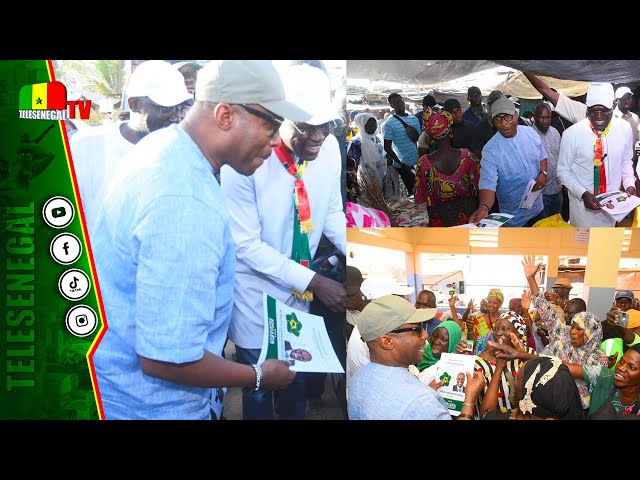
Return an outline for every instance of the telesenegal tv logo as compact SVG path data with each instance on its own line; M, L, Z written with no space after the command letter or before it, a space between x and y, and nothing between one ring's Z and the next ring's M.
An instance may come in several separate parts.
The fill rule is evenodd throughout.
M78 108L79 118L85 120L89 120L91 105L91 100L79 100L67 101L67 91L65 85L56 81L23 86L20 91L19 96L19 118L30 119L61 120L76 119L76 105Z

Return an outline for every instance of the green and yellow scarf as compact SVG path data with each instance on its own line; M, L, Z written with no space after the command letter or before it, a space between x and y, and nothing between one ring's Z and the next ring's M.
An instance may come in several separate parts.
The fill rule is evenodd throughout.
M284 167L295 179L293 195L294 201L294 226L292 250L292 260L308 268L311 268L312 256L311 258L308 236L307 234L313 229L308 195L302 177L305 169L308 164L306 161L301 164L296 165L291 153L282 141L279 146L273 149ZM294 288L291 288L291 292L297 297L307 301L313 301L313 293L309 291L300 292Z

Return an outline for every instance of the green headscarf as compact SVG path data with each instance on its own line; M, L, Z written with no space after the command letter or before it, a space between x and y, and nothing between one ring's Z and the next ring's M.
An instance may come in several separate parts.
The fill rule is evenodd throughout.
M623 354L623 342L622 338L611 338L602 342L600 347L602 351L608 357L618 353L616 362L611 369L615 369L615 367L620 360Z
M432 335L438 328L444 328L448 331L449 337L449 344L448 353L453 353L461 339L461 330L458 324L454 321L449 320L441 323L433 330ZM416 366L420 372L436 363L440 359L433 356L430 342L424 347L424 353L421 362Z
M504 298L503 294L501 290L497 288L495 288L490 290L487 296L487 302L489 297L493 296L497 297L500 301L502 304L504 299Z

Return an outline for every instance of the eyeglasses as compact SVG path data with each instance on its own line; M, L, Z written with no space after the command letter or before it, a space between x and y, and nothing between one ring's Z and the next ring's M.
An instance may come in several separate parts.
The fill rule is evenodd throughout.
M171 116L177 112L180 113L185 108L185 104L183 103L177 105L171 106L162 106L157 104L147 97L148 104L160 111L161 116L166 117Z
M248 106L244 104L237 104L249 113L265 120L271 124L272 129L268 136L273 137L278 133L279 128L282 124L284 119L281 117L258 110Z
M294 127L301 136L305 137L309 137L314 135L319 130L323 137L327 137L331 133L332 129L332 123L328 122L324 124L316 126L313 126L305 124L301 124L301 126L296 125L296 123L292 122Z
M409 331L412 331L417 333L421 335L424 328L420 325L416 325L418 326L398 329L393 330L388 333L401 333Z
M592 116L594 117L599 115L604 116L605 116L609 115L612 111L613 110L604 108L600 109L588 108L587 111L588 115Z
M506 114L502 115L498 115L493 118L493 121L495 125L499 125L505 121L508 123L512 121L514 116L514 115L509 114Z

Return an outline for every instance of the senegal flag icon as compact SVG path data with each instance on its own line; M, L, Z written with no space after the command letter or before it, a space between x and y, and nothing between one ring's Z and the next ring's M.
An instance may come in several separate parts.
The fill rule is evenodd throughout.
M65 85L60 82L55 81L23 86L20 91L19 96L19 110L66 110L67 94Z

